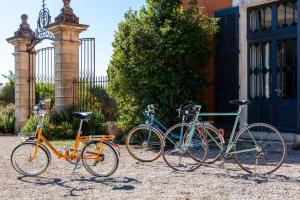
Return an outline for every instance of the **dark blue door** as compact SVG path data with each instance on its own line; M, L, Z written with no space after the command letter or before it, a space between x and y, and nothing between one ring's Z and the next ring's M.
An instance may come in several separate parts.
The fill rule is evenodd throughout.
M282 131L295 132L297 124L297 105L296 101L297 97L297 6L295 1L289 1L281 2L282 1L258 6L248 9L248 96L252 103L248 106L248 116L249 122L266 122L274 125Z

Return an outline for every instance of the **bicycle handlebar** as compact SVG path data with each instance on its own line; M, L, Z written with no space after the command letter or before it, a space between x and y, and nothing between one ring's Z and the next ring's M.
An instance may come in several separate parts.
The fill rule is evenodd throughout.
M146 107L148 108L144 111L147 115L152 115L150 114L154 115L155 114L155 110L158 110L159 106L158 104L150 104Z
M201 108L201 105L193 104L195 103L187 102L189 103L185 103L180 106L177 110L178 114L178 118L179 117L182 115L189 116L193 116L195 112L200 112Z
M40 115L45 114L45 109L44 111L46 104L47 106L47 103L51 102L51 98L45 98L45 99L38 101L38 103L34 106L33 111L34 114Z

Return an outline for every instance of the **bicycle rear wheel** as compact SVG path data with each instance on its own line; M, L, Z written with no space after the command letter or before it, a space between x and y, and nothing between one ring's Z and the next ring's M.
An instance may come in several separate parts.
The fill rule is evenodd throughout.
M82 156L82 161L83 165L89 173L95 176L100 177L106 177L112 175L116 170L118 166L119 162L119 158L118 153L114 146L110 143L108 142L104 142L100 143L100 141L91 141L86 144L87 145L83 148L81 158ZM98 153L101 148L102 150L101 154Z
M248 126L240 130L235 139L236 149L235 157L237 162L240 167L249 173L262 174L269 174L277 170L282 164L285 158L287 153L287 149L286 144L282 136L278 130L274 127L268 124L260 123L255 123Z
M213 126L202 125L201 126L197 126L198 131L203 133L206 136L207 140L209 146L206 158L204 162L205 163L211 164L215 162L220 158L222 150L223 150L225 142L223 137L216 128L212 127ZM200 161L195 155L194 157L192 153L191 155L192 157L197 160ZM208 131L211 135L211 137L208 133Z
M207 141L205 137L202 132L199 132L197 128L192 134L191 129L191 124L185 123L181 123L173 126L167 131L163 140L162 151L162 155L164 160L168 166L175 170L180 171L192 171L200 167L204 161L206 157L208 149Z
M126 140L126 147L130 155L137 160L141 161L142 162L150 162L155 160L159 158L161 154L161 148L162 138L159 132L154 128L148 125L142 125L144 126L139 126L132 129L129 133Z
M27 142L19 145L14 149L11 155L11 163L14 169L21 174L27 176L35 176L39 175L45 171L49 165L50 160L50 156L46 149L46 147L39 145L38 148L37 157L33 158L36 145L35 142Z

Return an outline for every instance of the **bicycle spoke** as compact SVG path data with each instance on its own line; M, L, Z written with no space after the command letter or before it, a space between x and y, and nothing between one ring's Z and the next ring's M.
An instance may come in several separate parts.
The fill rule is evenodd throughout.
M166 133L164 140L162 149L163 157L167 165L171 167L172 169L182 171L191 171L196 169L202 164L205 159L207 151L206 146L202 145L203 141L207 142L204 136L196 131L194 135L189 137L190 131L190 124L177 124L170 128ZM172 142L168 141L170 133L174 134L176 131L179 135L182 132L185 133L183 137L180 136L176 137L172 136ZM195 160L191 155L198 157L200 161Z
M260 123L250 125L245 129L238 133L236 140L236 150L237 152L249 149L255 147L257 151L251 152L243 152L235 154L237 162L243 169L250 173L267 174L271 173L277 170L281 165L285 157L286 151L286 147L283 139L281 135L275 128L270 125L261 123ZM250 140L244 140L244 134L249 134L257 132L253 135L259 139L257 140L253 138L253 142Z
M136 159L143 162L148 162L152 161L156 159L160 156L161 146L161 138L159 133L151 127L150 126L147 126L143 127L139 127L135 128L129 133L127 138L126 141L126 147L131 156L132 156Z

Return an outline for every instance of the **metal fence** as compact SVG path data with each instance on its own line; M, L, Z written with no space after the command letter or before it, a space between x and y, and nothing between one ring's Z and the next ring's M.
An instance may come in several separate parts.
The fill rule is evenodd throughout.
M106 121L111 121L115 120L116 114L116 105L114 101L110 98L107 91L108 83L108 76L99 76L97 77L82 77L73 80L73 107L74 111L79 111L83 112L84 111L101 110L105 117Z
M36 51L36 71L35 78L36 82L41 83L54 83L54 47L45 47L47 48L43 48ZM90 78L94 78L95 76L95 38L81 38L80 40L79 59L79 77Z
M82 77L88 78L91 77L95 77L95 38L82 38L80 39L79 62L79 76Z
M46 47L48 48L43 48L36 51L36 73L35 78L36 76L36 82L49 83L53 83L54 81L54 47Z

